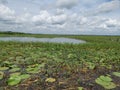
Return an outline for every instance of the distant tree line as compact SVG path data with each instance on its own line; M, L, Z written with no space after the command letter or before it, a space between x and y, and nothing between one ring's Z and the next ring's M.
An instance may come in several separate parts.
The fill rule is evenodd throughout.
M18 32L6 31L0 31L0 34L29 34L27 33Z

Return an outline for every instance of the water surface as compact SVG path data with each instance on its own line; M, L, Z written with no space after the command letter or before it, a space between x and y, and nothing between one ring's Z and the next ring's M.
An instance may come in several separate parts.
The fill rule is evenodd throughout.
M0 41L13 41L26 42L44 42L57 43L71 43L76 44L83 43L87 43L85 41L81 40L74 39L61 37L53 38L42 38L28 37L0 37Z

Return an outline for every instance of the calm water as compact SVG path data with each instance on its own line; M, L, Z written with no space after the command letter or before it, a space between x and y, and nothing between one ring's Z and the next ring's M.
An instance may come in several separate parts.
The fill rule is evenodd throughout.
M0 37L0 41L14 41L27 42L47 42L60 43L71 43L76 44L83 43L87 43L85 41L81 40L73 39L60 37L58 38L41 38L27 37Z

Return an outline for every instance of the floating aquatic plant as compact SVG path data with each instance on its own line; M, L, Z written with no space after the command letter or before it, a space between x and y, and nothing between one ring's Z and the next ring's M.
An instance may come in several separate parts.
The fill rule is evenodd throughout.
M15 76L11 76L8 80L7 83L8 81L8 85L12 85L11 86L19 84L21 82L21 78L19 76L13 75Z
M52 83L56 81L56 79L54 78L48 78L44 81Z
M12 73L10 76L10 77L7 82L8 82L8 85L12 85L10 86L16 85L20 83L22 79L26 79L30 77L30 75L28 74L22 74L22 75L19 73Z
M83 87L78 87L78 90L83 90Z
M8 70L11 72L15 72L20 70L20 68L15 68Z
M60 44L44 43L31 43L33 42L28 43L8 42L0 42L0 73L1 71L0 77L1 77L0 81L1 85L0 84L0 89L5 87L7 89L19 89L19 84L22 80L25 81L26 88L29 87L28 83L32 83L35 81L37 82L31 85L36 86L35 89L39 87L41 89L42 89L42 85L40 84L45 84L47 89L49 87L48 83L53 82L56 86L57 82L63 82L65 83L61 86L72 86L69 88L81 89L79 85L85 84L83 90L87 88L86 85L92 86L94 88L96 84L91 80L95 79L95 76L102 74L100 73L108 74L112 72L109 72L113 70L118 71L119 70L120 60L120 37L116 36L106 36L64 36L67 37L71 37L79 39L84 39L89 42L85 44L81 45ZM96 79L97 84L98 84L106 89L107 88L112 88L116 86L114 82L112 81L116 81L116 85L118 83L119 85L119 80L115 80L111 81L110 76L103 76ZM111 74L116 76L118 77L112 79L117 79L120 77L119 72L114 72ZM7 80L8 85L18 85L16 86L12 86L10 87L3 83L4 81L6 82ZM48 77L56 77L53 80ZM77 83L78 76L80 80L79 83L78 81ZM29 77L32 75L32 78ZM68 89L67 87L63 88ZM116 39L118 39L117 43ZM112 70L108 70L108 69L112 69ZM90 80L90 84L89 82L88 80ZM38 37L40 36L41 37L39 34ZM110 41L113 40L115 41ZM94 85L89 85L92 84Z
M36 64L28 66L28 68L26 68L27 73L34 73L32 74L36 73L39 73L41 68L45 66L45 64L43 63L41 64Z
M120 72L113 72L113 76L114 74L115 76L120 77Z
M95 80L96 83L102 86L106 89L111 89L116 88L116 86L112 81L112 79L108 76L102 76L104 75L101 76Z
M9 69L9 67L0 67L0 71L4 71Z
M4 73L0 71L0 80L3 79Z
M17 76L18 76L22 73L18 72L14 72L16 73L12 73L11 72L10 77Z
M20 75L21 80L22 79L26 79L30 77L30 75L28 74L24 74Z

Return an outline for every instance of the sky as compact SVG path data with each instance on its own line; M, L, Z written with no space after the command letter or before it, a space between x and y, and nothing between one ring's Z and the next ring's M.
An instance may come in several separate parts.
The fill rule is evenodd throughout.
M32 33L53 34L71 34L98 35L120 35L120 0L0 0L0 31L10 31L19 32Z

